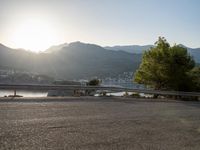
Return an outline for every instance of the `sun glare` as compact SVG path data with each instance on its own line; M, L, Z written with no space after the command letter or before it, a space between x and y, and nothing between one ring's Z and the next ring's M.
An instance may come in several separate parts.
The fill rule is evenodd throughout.
M18 25L20 26L16 27L15 31L12 37L13 44L17 47L20 48L22 48L30 50L34 52L38 52L43 51L46 49L58 40L54 29L51 25L52 24L38 20L28 20Z

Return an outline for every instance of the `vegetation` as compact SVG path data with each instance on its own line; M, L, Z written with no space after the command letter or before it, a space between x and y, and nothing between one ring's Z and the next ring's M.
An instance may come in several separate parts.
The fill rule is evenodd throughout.
M200 66L196 67L194 67L188 74L191 80L192 84L193 85L192 90L196 91L200 91Z
M54 80L54 78L46 75L39 74L28 72L27 72L20 70L1 70L0 68L0 83L3 84L51 84Z
M98 79L94 79L90 80L87 84L87 85L92 86L96 86L100 85L100 82L102 82Z
M139 93L135 92L130 95L131 97L140 98L141 97Z
M138 83L143 84L144 84L158 90L168 89L166 90L188 91L194 91L192 90L198 91L200 86L200 69L198 68L194 68L195 66L195 62L192 57L188 54L187 49L181 46L177 45L172 46L167 42L165 38L161 37L160 36L158 40L155 44L155 47L151 48L150 49L150 50L145 52L142 59L142 62L138 70L136 71L134 80Z
M18 50L7 48L4 46L0 46L0 69L7 68L18 70L23 70L29 72L36 72L39 74L45 74L53 77L57 79L71 80L88 79L93 78L91 77L105 78L109 77L114 78L118 77L118 75L124 72L130 72L134 71L138 68L141 61L142 54L134 54L128 53L121 51L111 51L97 45L80 43L81 42L73 42L75 43L68 44L68 46L62 48L56 51L45 53L40 53L36 54L28 51L22 50Z
M95 79L90 80L87 84L87 86L99 86L101 82L100 80L95 78ZM97 90L86 90L85 93L86 91L86 95L94 96L94 95L96 91Z

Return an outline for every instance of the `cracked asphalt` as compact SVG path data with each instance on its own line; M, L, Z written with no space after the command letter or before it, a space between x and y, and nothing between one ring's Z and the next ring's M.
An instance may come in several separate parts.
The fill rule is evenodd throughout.
M1 98L0 101L0 150L7 150L72 150L136 150L200 150L200 102L179 102L175 101L143 100L127 98L111 98L79 97L69 97L67 98L21 98L17 99Z

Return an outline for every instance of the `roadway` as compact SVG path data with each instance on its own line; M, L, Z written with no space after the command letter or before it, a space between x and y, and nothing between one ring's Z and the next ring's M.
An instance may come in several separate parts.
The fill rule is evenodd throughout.
M3 150L17 149L24 150L63 150L61 149L72 150L78 149L87 150L112 150L110 149L117 150L173 150L173 149L180 150L200 150L200 102L194 102L163 101L155 100L143 100L124 98L79 97L69 97L67 98L14 98L16 99L4 98L0 98L0 149Z

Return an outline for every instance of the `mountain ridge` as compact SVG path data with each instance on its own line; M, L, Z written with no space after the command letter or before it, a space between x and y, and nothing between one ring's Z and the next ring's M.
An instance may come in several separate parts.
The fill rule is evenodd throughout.
M135 72L139 66L141 62L142 56L143 51L137 51L141 53L131 53L124 50L110 50L95 44L84 43L80 42L74 42L70 43L66 43L62 45L57 45L56 49L49 52L45 51L40 53L35 53L30 51L14 49L7 47L0 43L0 68L6 68L20 70L25 70L39 73L48 75L56 78L57 79L86 79L94 77L104 78L107 77L115 77L125 72ZM188 48L188 52L192 55L197 63L200 63L200 50L196 49Z
M34 53L27 51L17 51L13 49L1 46L0 51L0 68L20 69L24 70L31 71L52 76L58 79L83 79L95 77L103 78L106 77L114 77L124 72L135 71L138 67L140 63L141 59L141 54L131 54L126 52L120 51L119 52L105 49L103 47L93 44L87 44L79 42L71 43L59 50L51 53L41 52L43 53Z
M126 46L118 46L108 47L104 47L110 50L123 51L127 51L125 52L140 54L145 53L143 52L151 48L152 47L154 47L154 45L146 45L142 46L138 45L130 45ZM197 62L195 63L200 63L200 48L191 48L186 46L182 44L177 44L183 47L187 48L187 49L190 54L194 59Z
M152 47L154 47L154 45L150 45L150 44L148 45L122 45L110 46L101 47L103 48L108 50L117 51L122 51L134 54L143 54L144 52L145 51L151 48ZM188 52L191 54L197 63L200 63L200 48L191 48L186 46L182 44L177 44L183 47L187 48ZM62 48L70 45L71 44L80 44L91 45L100 47L102 46L96 45L98 44L83 43L79 41L75 41L77 42L72 42L66 45L66 43L63 44L57 45L57 47L61 48L56 50L61 50ZM45 50L44 52L49 52L49 50ZM55 53L55 50L51 50L54 51Z

